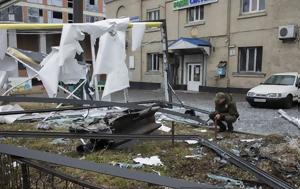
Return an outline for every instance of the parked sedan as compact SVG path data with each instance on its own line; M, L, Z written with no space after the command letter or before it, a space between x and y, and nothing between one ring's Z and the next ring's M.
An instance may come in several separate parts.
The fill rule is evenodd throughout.
M293 72L289 73L281 73L272 75L264 82L248 91L246 99L250 105L254 107L261 105L278 106L286 108L291 108L294 102L298 101L298 98L300 98L300 77L299 73Z

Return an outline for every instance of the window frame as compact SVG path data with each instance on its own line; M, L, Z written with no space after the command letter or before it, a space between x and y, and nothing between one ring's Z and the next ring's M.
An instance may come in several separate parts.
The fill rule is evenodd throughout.
M160 54L158 53L147 53L147 71L150 72L155 72L160 71ZM152 61L150 62L149 63L149 58ZM151 56L151 58L148 57Z
M249 6L248 11L244 11L244 1L246 0L241 0L241 14L253 14L263 12L267 11L266 10L266 0L249 0ZM264 1L265 2L264 9L260 9L260 1ZM253 1L257 1L257 6L255 10L252 10L253 6L252 8L253 4Z
M204 5L198 5L200 6L191 7L187 9L187 23L192 23L202 21L204 21ZM192 11L194 11L193 19L191 22L190 17L190 11L194 10ZM198 17L199 17L197 20L196 16L197 18L197 7L198 9Z
M158 8L156 9L148 9L147 12L147 20L151 21L152 20L159 20L160 18L160 9Z
M67 0L67 7L69 8L73 8L74 1L72 0Z
M40 10L43 10L38 8L33 7L29 7L28 10L28 21L31 23L40 23L40 17L44 17L42 16L40 16Z
M238 73L262 73L262 67L263 51L263 47L261 46L252 46L250 47L239 47L238 67ZM253 63L254 61L253 70L248 69L250 68L249 63L250 65L250 50L253 50L254 48L254 58ZM246 57L244 57L246 61L245 64L245 70L241 70L242 60L242 52L241 52L243 49L246 50ZM258 51L261 51L261 60L258 59ZM258 70L257 68L260 63L260 71L256 71ZM262 50L259 50L260 49ZM258 62L259 61L261 62Z

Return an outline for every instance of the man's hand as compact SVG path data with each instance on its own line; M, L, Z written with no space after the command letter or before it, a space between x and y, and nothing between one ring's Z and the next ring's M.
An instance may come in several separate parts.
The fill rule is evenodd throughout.
M220 120L221 116L220 114L217 114L214 119L216 120Z

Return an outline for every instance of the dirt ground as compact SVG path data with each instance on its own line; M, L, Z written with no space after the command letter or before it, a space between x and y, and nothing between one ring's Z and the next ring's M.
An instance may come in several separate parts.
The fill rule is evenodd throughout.
M121 163L134 164L133 159L139 155L143 157L148 157L156 155L160 158L163 164L162 166L144 166L140 168L134 168L137 170L149 172L156 174L198 182L222 185L227 183L208 177L209 174L223 176L242 181L246 187L256 187L268 188L266 185L259 182L249 173L223 160L211 150L196 144L188 144L183 141L176 141L173 147L172 141L136 141L119 149L104 149L96 152L85 154L78 154L75 150L80 141L76 140L70 140L65 144L51 144L52 139L28 139L2 138L0 143L12 144L38 150L45 151L68 156L98 163L114 164ZM296 188L300 187L300 139L285 137L277 135L263 136L238 133L222 133L218 135L218 140L214 139L214 131L206 128L197 128L181 124L175 124L175 134L198 134L204 138L209 140L213 140L221 146L231 151L267 172L275 176L288 182ZM108 176L62 167L57 167L57 169L86 181L109 188L161 188L149 184ZM0 124L0 130L16 130L20 131L29 130L36 130L36 123L16 123L12 125ZM188 158L184 156L199 155L195 158ZM171 122L164 122L163 125L170 126ZM158 130L159 134L170 134ZM51 131L63 131L67 129L60 129ZM240 187L229 185L235 188ZM57 188L60 188L58 183Z

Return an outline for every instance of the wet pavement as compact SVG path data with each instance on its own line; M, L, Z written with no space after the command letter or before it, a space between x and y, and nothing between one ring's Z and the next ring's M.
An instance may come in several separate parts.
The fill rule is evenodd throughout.
M300 129L280 117L278 113L277 114L278 109L260 108L254 108L249 105L246 101L244 95L234 94L232 98L236 101L238 110L240 114L240 119L234 124L235 130L240 131L258 134L262 134L266 135L271 134L296 135L300 136ZM213 99L215 94L213 93L195 93L184 91L176 91L177 94L182 101L187 105L207 110L212 111L214 107ZM131 102L135 101L150 100L164 100L164 95L162 90L129 90L129 101ZM300 113L296 105L291 109L285 110L289 115L294 116L300 118ZM112 95L112 101L117 101L121 102L124 101L123 93L121 92ZM174 96L173 98L173 102L178 102Z

